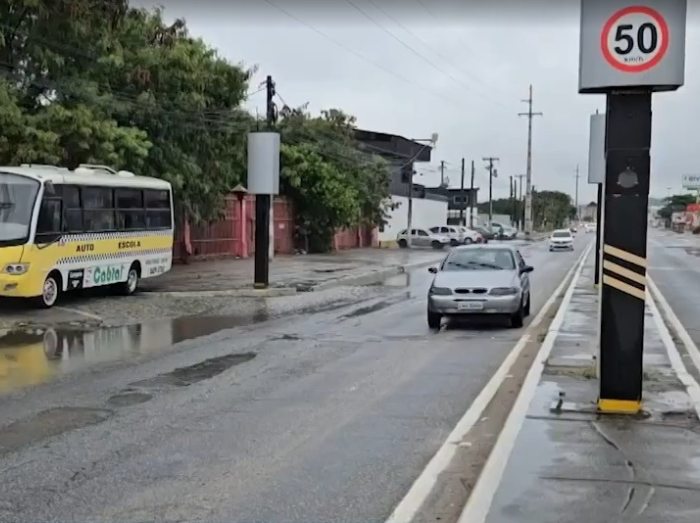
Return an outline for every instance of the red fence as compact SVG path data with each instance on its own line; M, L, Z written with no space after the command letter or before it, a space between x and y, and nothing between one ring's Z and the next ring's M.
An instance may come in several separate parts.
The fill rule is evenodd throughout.
M239 223L241 205L235 196L231 195L226 198L224 217L220 221L190 226L190 234L191 256L198 259L238 256L246 252L250 257L255 251L255 198L251 195L246 196L244 204L246 224L244 228ZM274 249L276 254L292 254L294 250L294 217L291 202L284 198L275 198L273 207L274 225ZM337 233L334 242L334 249L346 249L373 246L373 230L368 228L361 231L354 229L344 229ZM178 228L174 249L174 258L181 261L185 252L185 226ZM241 229L245 229L245 238L240 237Z

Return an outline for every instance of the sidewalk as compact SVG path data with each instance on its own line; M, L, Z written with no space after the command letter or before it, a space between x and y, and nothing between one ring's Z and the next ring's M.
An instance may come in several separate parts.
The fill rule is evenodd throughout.
M643 415L632 417L613 416L599 417L594 412L598 391L593 355L596 350L598 297L593 288L593 259L590 255L575 286L570 304L561 313L561 325L556 332L556 318L548 335L555 337L552 349L528 407L518 414L516 403L460 519L460 523L571 523L650 522L697 523L700 519L700 425L694 404L679 377L688 385L689 376L655 305L647 300L644 365L645 373ZM561 393L565 394L561 408L557 411L556 404ZM527 380L521 393L527 394Z
M338 251L333 253L275 257L270 264L270 289L261 293L270 296L288 295L301 291L317 291L345 285L369 285L412 269L423 267L436 263L444 257L447 251L439 251L427 249L397 250L388 250L367 248ZM157 278L140 281L140 287L143 292L177 294L190 293L235 295L239 296L258 295L262 292L253 290L254 258L241 259L230 259L194 262L188 265L174 265L171 271Z

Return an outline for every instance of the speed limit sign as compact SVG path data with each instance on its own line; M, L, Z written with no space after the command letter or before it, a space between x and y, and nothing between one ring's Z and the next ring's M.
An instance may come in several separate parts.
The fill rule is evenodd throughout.
M611 66L621 71L631 73L637 73L649 70L661 62L666 54L669 44L669 31L668 24L660 13L651 8L643 6L631 6L619 10L606 22L601 33L601 49L604 57Z
M655 91L674 90L684 84L686 22L687 0L581 0L580 64L579 93L605 93L618 88L641 87Z

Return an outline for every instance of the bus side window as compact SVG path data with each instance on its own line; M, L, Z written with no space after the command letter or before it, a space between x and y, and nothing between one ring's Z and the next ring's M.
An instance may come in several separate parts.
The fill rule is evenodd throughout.
M36 234L38 243L45 241L52 241L56 235L60 235L62 228L62 210L61 199L48 197L44 196L42 200L37 223Z
M143 191L138 189L133 189L119 188L115 190L115 205L117 209L117 228L120 230L141 230L145 228L145 221L144 198Z
M83 214L81 203L79 186L65 186L63 190L64 200L65 228L66 232L79 233L84 231Z
M82 192L84 211L84 219L85 229L90 232L110 231L115 229L113 199L113 190L108 187L83 187Z
M146 218L146 225L148 229L166 229L172 227L172 222L170 206L170 192L167 190L145 190Z

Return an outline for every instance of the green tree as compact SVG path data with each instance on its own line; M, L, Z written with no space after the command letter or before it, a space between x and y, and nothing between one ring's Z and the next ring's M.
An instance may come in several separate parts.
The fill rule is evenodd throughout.
M302 240L311 239L309 249L313 252L323 252L331 248L333 236L340 227L379 225L385 218L386 207L391 204L388 197L389 171L388 164L379 156L360 150L360 146L354 138L355 119L336 108L324 111L317 117L311 116L306 110L306 105L295 109L283 108L278 126L284 144L282 158L282 191L293 200L297 221L297 230Z
M673 213L683 211L691 204L696 202L696 196L689 194L680 194L678 195L673 195L663 199L664 205L657 213L663 220L670 220Z
M576 213L576 209L572 202L571 198L568 194L557 191L535 191L533 195L532 211L533 215L533 225L537 228L543 228L547 229L558 228L565 226L567 222L575 217Z
M165 25L161 12L130 8L125 0L110 2L99 0L14 0L0 8L1 36L0 62L11 84L18 86L15 98L32 127L45 134L44 142L53 142L53 147L40 147L33 160L73 167L82 162L103 163L166 179L173 184L178 211L196 221L216 218L222 207L223 197L240 181L245 170L245 137L253 119L241 109L251 72L227 62L200 40L189 36L184 20ZM7 138L12 157L24 159L27 155L19 152L21 141Z
M81 163L106 163L121 167L128 163L138 167L146 156L151 145L143 131L131 124L121 126L106 109L93 102L100 96L94 86L83 81L81 76L94 65L94 57L80 50L85 41L96 42L96 47L105 46L112 36L110 25L126 4L118 2L107 3L94 0L58 1L36 0L13 0L0 4L0 70L2 77L0 91L5 103L0 104L0 118L11 125L3 128L3 160L11 163L24 162L47 163L75 167ZM24 129L19 130L10 122L20 122Z

